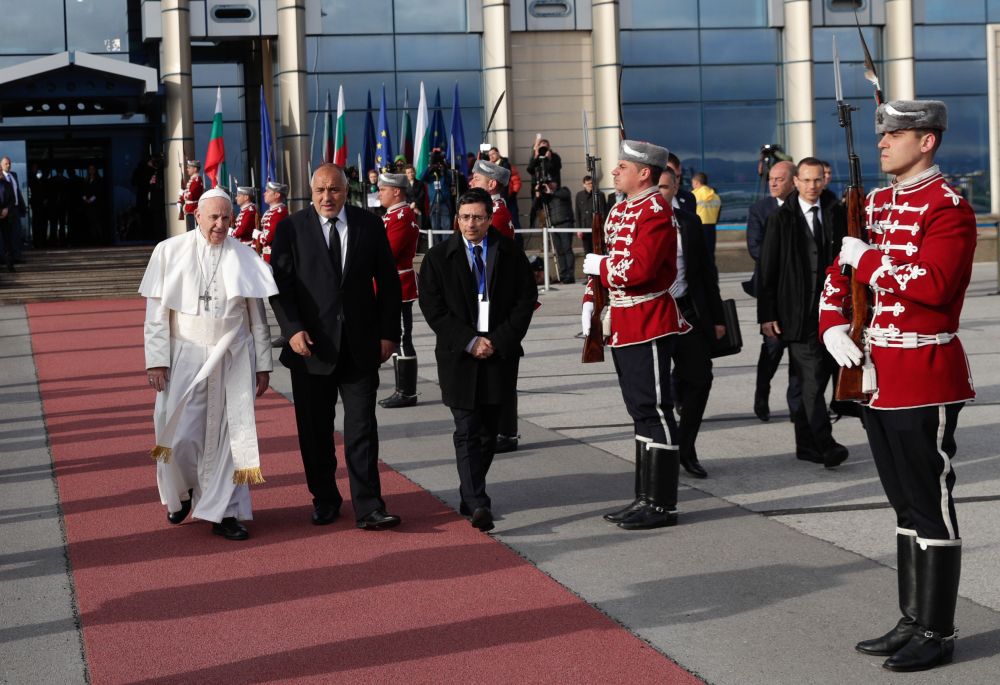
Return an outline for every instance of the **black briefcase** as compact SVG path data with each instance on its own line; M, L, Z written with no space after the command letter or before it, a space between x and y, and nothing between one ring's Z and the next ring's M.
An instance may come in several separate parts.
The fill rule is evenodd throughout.
M736 304L734 299L728 299L722 301L723 309L723 322L726 328L726 334L720 339L716 339L713 343L711 356L714 358L732 355L740 352L743 344L737 312Z

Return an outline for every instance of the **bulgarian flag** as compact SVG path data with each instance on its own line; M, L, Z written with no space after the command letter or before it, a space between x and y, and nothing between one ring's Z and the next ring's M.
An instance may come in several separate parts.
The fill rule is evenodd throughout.
M217 90L217 98L209 141L205 157L204 172L211 182L210 187L218 187L220 179L224 180L228 178L225 161L223 130L221 86Z
M414 158L413 162L417 178L422 179L429 166L430 148L430 129L425 91L423 82L421 82L418 109L414 134Z
M339 88L337 109L336 132L333 147L332 162L342 167L346 166L347 160L347 146L344 93L342 85Z
M325 112L324 116L323 147L322 157L323 163L329 163L333 162L334 156L334 137L333 120L330 101L330 93L327 91Z

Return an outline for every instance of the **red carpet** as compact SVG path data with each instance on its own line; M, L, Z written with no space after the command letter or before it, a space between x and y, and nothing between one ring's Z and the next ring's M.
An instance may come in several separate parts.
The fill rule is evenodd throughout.
M146 455L152 443L152 393L144 383L142 343L142 300L33 304L28 307L36 363L66 529L91 683L455 683L613 683L620 682L695 683L700 681L576 597L501 544L472 529L465 520L396 472L383 466L383 490L392 510L403 517L404 525L394 531L372 533L355 530L348 502L341 511L347 516L329 528L309 525L310 501L301 472L291 403L272 391L257 402L265 484L254 488L255 520L249 523L252 539L238 544L210 534L210 524L197 520L169 527L155 488L154 464Z

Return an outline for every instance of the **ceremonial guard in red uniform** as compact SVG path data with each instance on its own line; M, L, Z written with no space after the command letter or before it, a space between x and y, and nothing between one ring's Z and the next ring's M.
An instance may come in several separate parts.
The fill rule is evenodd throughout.
M515 239L515 228L512 217L504 199L511 176L510 170L498 164L484 160L476 160L469 183L470 187L483 189L490 194L493 204L491 226L508 238ZM515 389L513 396L501 405L501 411L498 420L498 433L495 453L509 453L517 450L519 438L517 411L517 394ZM519 364L519 358L514 364Z
M187 160L185 170L188 177L186 184L181 190L177 203L183 214L187 230L194 230L196 226L195 215L200 197L204 191L204 184L200 175L201 162L197 160Z
M383 408L398 408L412 406L418 402L416 389L418 367L416 353L412 341L412 307L418 296L413 262L420 233L419 225L413 211L407 203L406 196L408 181L406 174L381 173L378 177L378 194L382 207L386 210L382 218L395 262L401 285L402 301L401 311L402 333L399 349L393 356L395 376L395 389L392 395L378 402Z
M268 182L264 194L264 202L270 206L261 219L259 232L254 239L253 247L263 258L265 262L270 263L271 247L277 229L282 220L288 217L289 212L284 203L289 187L285 184L274 182Z
M957 335L961 311L970 279L977 234L975 214L967 202L950 187L933 161L947 123L947 107L940 101L895 101L878 106L876 120L882 171L894 177L892 185L869 193L866 210L867 241L844 237L838 259L829 270L820 305L820 332L827 348L840 366L864 365L864 391L872 393L864 411L865 426L879 476L896 517L899 604L903 617L886 635L858 643L857 650L867 654L890 656L883 666L894 671L924 670L952 661L955 634L954 617L960 573L961 543L952 492L956 477L951 463L956 452L955 431L959 411L975 394L967 359ZM841 274L841 264L854 267L854 276L870 288L872 311L864 337L864 351L858 349L848 335L849 279Z
M646 142L623 140L613 176L615 189L628 197L611 208L605 223L606 256L587 254L583 271L590 276L584 298L582 321L585 335L589 330L593 307L593 287L607 287L610 307L603 316L626 409L634 421L636 458L635 501L604 518L628 530L676 525L679 458L670 386L670 362L675 336L692 330L680 313L669 289L677 277L678 235L672 208L659 194L657 184L669 154L666 149Z
M258 230L258 211L253 199L256 189L246 186L238 186L236 193L236 200L240 210L230 234L245 245L251 246L254 239L254 232Z

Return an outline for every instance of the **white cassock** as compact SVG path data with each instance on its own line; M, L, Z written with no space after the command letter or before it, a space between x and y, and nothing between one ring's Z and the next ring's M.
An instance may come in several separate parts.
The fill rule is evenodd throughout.
M172 512L178 511L191 490L194 517L218 523L227 516L245 520L252 519L248 482L262 482L254 417L255 371L272 371L270 336L263 299L278 292L269 268L251 248L230 237L213 247L197 229L159 243L152 254L138 292L148 299L144 329L146 368L169 367L170 378L165 391L157 393L154 416L157 445L151 454L157 461L157 482L162 503Z

